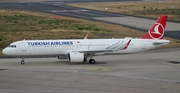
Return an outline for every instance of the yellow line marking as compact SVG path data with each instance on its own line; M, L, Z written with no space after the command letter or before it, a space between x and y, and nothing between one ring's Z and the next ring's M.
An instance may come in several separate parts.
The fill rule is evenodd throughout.
M99 70L99 68L87 68L86 70L92 71Z

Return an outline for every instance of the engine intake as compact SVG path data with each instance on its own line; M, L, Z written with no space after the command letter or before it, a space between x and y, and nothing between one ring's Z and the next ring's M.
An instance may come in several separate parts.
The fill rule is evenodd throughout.
M68 55L68 61L71 62L83 62L84 58L84 54L83 53L73 52L69 52Z

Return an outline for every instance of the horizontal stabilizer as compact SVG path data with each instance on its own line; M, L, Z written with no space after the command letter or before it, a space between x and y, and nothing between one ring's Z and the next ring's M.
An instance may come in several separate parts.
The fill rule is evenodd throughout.
M158 41L154 41L153 44L156 45L165 44L169 44L171 42L168 40L156 40Z

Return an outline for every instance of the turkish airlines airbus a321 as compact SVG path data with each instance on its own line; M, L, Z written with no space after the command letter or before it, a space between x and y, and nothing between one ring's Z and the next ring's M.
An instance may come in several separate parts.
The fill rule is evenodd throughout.
M159 18L146 34L141 38L133 38L125 37L127 38L107 39L72 39L44 40L27 40L17 41L12 43L1 52L6 55L13 56L22 57L21 65L22 64L24 64L24 58L28 56L67 56L69 62L86 62L88 57L89 59L90 57L89 61L90 65L95 63L95 61L92 56L95 56L107 54L114 54L131 53L143 51L159 47L170 43L170 41L168 40L163 39L164 31L165 31L166 23L168 16L162 14Z

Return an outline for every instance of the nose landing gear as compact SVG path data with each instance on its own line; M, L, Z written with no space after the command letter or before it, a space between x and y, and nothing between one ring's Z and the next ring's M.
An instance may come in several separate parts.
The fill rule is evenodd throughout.
M25 58L23 56L21 63L22 65L25 64L24 60Z

